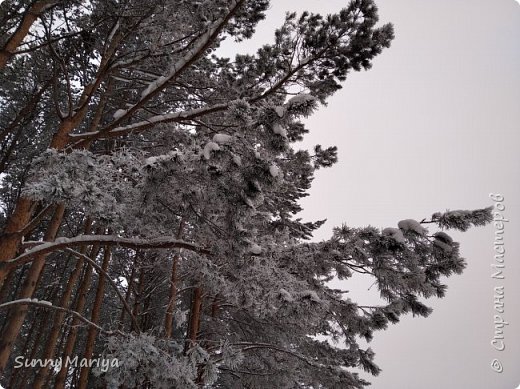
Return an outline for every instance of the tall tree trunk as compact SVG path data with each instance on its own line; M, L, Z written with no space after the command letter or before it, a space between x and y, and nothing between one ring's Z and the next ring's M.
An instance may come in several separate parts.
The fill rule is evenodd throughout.
M214 297L211 307L211 315L212 319L216 319L220 305L220 295L218 294L217 293Z
M99 320L101 308L104 296L105 274L101 272L98 279L98 285L97 289L91 317L91 321L97 324ZM84 359L88 361L92 358L97 335L97 331L94 327L90 326L88 332L84 356ZM87 387L90 369L88 366L82 368L79 379L79 389L86 389ZM103 260L102 264L102 268L105 273L107 271L111 255L110 247L105 247Z
M55 313L52 327L50 333L46 339L45 347L42 355L42 359L53 359L56 351L59 336L61 332L66 313L62 311L59 311ZM60 300L59 305L61 307L68 308L71 304L71 297L75 286L81 274L84 262L84 259L78 258L74 269L70 275L67 283ZM50 371L50 366L41 367L33 383L33 389L42 388ZM90 218L87 218L85 222L84 231L85 234L90 234L92 222ZM82 246L79 251L83 254L87 251L87 246Z
M191 306L190 311L190 322L188 328L188 333L187 340L185 344L184 352L186 353L192 345L196 342L200 327L200 323L202 304L203 296L202 292L202 288L199 286L194 288Z
M0 375L2 374L9 359L13 345L19 333L28 310L28 305L18 304L14 306L8 319L8 323L2 334L0 341ZM32 298L37 283L45 263L46 255L39 255L33 261L27 275L18 299ZM58 231L64 214L64 207L61 203L56 209L44 237L44 241L53 241L56 237Z
M139 322L140 308L141 300L143 295L144 287L144 279L145 273L144 266L141 266L140 271L139 279L137 289L134 294L135 294L134 300L133 315L137 321L138 325L142 326L142 321L141 323ZM132 322L131 331L136 330L137 330L137 327L136 329L133 323Z
M177 300L178 278L178 263L180 259L180 253L175 253L173 258L170 285L170 289L168 302L165 319L165 334L166 338L171 338L173 329L173 315L175 308ZM180 239L184 228L184 219L181 219L178 230L176 235L176 239Z
M136 267L134 262L134 265L131 270L130 279L128 280L127 289L125 296L125 300L128 305L129 302L131 297L131 293L134 286L134 280ZM124 321L126 313L127 313L125 307L122 307L118 327L119 331L124 329ZM136 258L138 254L136 252Z
M87 266L83 279L77 292L77 302L74 310L80 314L82 314L85 307L88 291L90 287L93 268L89 263ZM79 321L75 316L72 320L71 326L62 356L62 361L66 361L71 356L75 346L77 336ZM68 370L68 366L64 363L63 363L60 370L57 375L54 385L55 389L62 389L64 388ZM90 258L95 261L100 249L99 244L97 244L92 247Z
M177 300L178 278L177 272L178 264L180 256L176 253L173 258L171 275L170 286L170 290L168 304L166 312L165 323L165 334L166 338L171 338L173 329L173 312L174 312Z

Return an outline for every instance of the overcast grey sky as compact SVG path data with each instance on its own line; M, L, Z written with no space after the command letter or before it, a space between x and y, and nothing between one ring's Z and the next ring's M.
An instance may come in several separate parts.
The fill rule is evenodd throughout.
M316 239L329 238L332 227L339 225L389 227L406 218L423 219L436 211L477 208L493 205L489 192L504 195L505 215L510 221L505 230L506 267L504 280L491 279L494 256L494 226L473 229L464 234L451 234L458 240L469 265L463 275L449 278L447 298L429 301L434 308L433 314L427 319L407 317L384 332L376 333L371 346L376 351L376 361L383 370L379 377L369 378L375 389L511 389L520 386L520 185L519 129L520 115L520 5L513 0L377 0L381 21L394 23L396 34L392 47L375 60L373 70L351 75L340 92L307 121L311 132L304 144L338 145L340 162L332 168L319 171L309 197L304 203L303 217L310 219L328 218L328 222L317 232ZM254 39L238 46L226 43L224 51L249 51L263 43L271 42L274 30L282 22L285 11L301 11L305 9L326 14L343 8L348 1L328 0L274 0L266 21L262 22ZM505 350L500 352L491 347L494 330L493 289L503 285L505 294L504 320L510 323L505 329ZM353 281L345 286L357 301L374 299L364 283ZM497 357L503 366L503 373L495 373L489 365Z

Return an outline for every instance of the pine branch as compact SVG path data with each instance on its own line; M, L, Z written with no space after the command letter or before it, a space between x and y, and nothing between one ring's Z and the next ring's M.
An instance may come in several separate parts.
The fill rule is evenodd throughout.
M80 235L73 238L59 238L54 241L48 242L41 242L36 246L15 258L5 262L0 263L0 269L5 268L10 269L33 260L39 255L46 254L71 247L75 246L95 244L106 245L111 246L115 245L132 248L153 248L157 249L162 248L181 248L201 254L211 255L211 251L191 243L176 239L173 237L164 237L148 239L134 238L126 238L109 235Z

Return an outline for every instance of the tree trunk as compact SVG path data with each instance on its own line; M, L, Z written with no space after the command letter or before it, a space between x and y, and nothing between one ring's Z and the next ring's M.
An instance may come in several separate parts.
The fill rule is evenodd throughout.
M87 264L87 268L77 293L78 297L75 308L75 311L82 314L85 307L88 291L90 287L91 279L93 268L90 264ZM77 336L79 321L75 316L72 320L71 327L62 356L62 361L66 361L71 356L75 346ZM54 388L59 389L64 389L68 368L64 362L56 377ZM94 261L99 251L99 244L97 244L92 247L90 258Z
M185 354L191 346L196 342L200 327L200 323L202 303L202 287L195 287L193 293L192 302L190 312L190 321L188 329L188 335L187 340L185 346Z
M135 262L130 275L130 279L128 281L127 290L125 296L125 300L128 305L129 300L130 301L132 289L133 288L135 273ZM118 328L120 330L124 330L124 321L126 313L126 311L125 307L122 307L121 314L119 321ZM136 258L138 254L136 252Z
M134 300L133 315L135 318L138 324L142 327L142 323L143 322L139 323L140 308L139 306L141 303L141 299L143 295L144 285L144 277L145 273L144 266L141 266L140 271L139 279L137 289L134 294L135 294ZM138 329L133 327L135 327L133 323L132 322L131 331L136 330Z
M165 323L165 334L166 338L171 338L173 329L173 315L175 308L177 300L177 277L178 279L177 272L178 264L180 256L176 253L173 258L171 277L170 284L170 290L168 304L166 312Z
M97 289L91 317L91 321L97 324L99 320L101 308L104 296L105 274L101 272L98 279L98 285ZM89 327L85 350L84 359L88 361L92 358L97 334L97 330L93 326ZM81 369L79 380L79 389L86 389L87 387L90 369L88 366ZM110 247L105 247L103 260L102 264L102 268L105 273L107 271L111 255Z
M28 310L28 305L18 304L12 310L8 320L8 323L2 334L0 342L0 375L2 374L8 361L14 343L19 333ZM18 299L31 298L34 292L38 280L45 264L46 255L39 255L33 260ZM58 205L51 220L44 237L44 241L53 241L57 235L64 213L64 205Z
M178 268L178 263L180 259L180 253L175 253L173 258L170 285L170 289L168 302L165 319L165 334L166 338L171 338L173 329L173 315L175 308L177 300ZM185 223L183 217L180 222L178 230L177 229L176 239L180 239L182 235Z
M59 311L55 313L52 328L50 333L46 338L46 344L42 355L42 359L53 359L56 351L59 335L60 335L66 314L66 312ZM84 259L78 258L74 269L70 275L58 306L66 308L71 305L71 297L75 286L81 274L81 272L83 267ZM41 367L33 383L33 389L42 388L50 371L50 366ZM84 229L84 233L87 234L91 231L92 222L90 218L86 219ZM87 248L86 246L82 246L79 251L83 254L85 253Z
M211 307L211 315L212 319L216 319L220 306L219 302L220 298L219 294L216 294L214 297Z

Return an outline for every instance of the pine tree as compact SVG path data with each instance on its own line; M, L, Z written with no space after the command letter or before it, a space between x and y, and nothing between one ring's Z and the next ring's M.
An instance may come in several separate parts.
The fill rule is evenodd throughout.
M354 370L360 368L378 375L373 350L360 347L360 337L370 342L374 332L397 322L403 314L426 316L432 311L423 300L446 294L442 278L463 271L465 263L454 240L442 228L464 230L490 222L490 209L436 213L427 221L404 220L389 229L338 227L327 242L311 242L312 234L324 221L304 222L296 216L318 169L332 166L337 160L337 148L318 145L310 152L294 148L308 131L302 121L339 89L350 72L367 69L394 37L391 24L378 26L377 8L372 0L354 0L336 15L288 14L271 43L260 48L255 55L238 55L233 59L220 57L217 50L223 39L249 39L270 3L266 0L129 0L122 2L93 0L87 4L71 1L3 2L1 51L0 154L3 233L0 242L0 309L8 314L0 318L0 383L36 387L93 387L100 385L147 388L194 387L239 388L361 388L368 384ZM118 368L63 366L55 376L49 368L14 370L15 357L30 354L33 358L100 357L121 362ZM383 302L376 306L361 306L350 300L347 292L329 287L332 279L347 280L356 273L373 278ZM38 342L41 333L49 333L46 342Z

